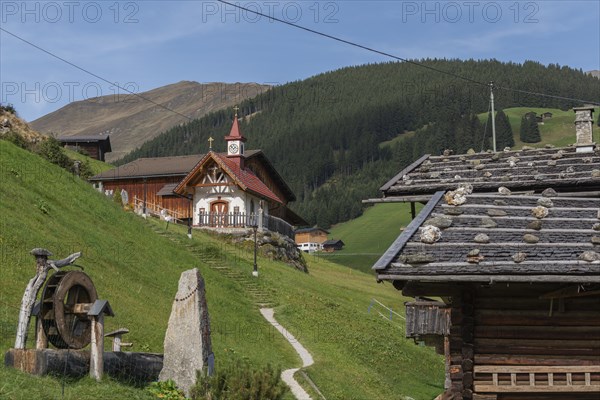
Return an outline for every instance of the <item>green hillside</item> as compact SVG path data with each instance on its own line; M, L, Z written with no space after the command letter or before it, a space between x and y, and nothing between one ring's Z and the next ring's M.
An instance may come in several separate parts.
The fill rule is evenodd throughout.
M332 253L315 253L314 257L318 257L365 272L370 273L371 267L387 249L402 231L411 221L410 204L406 203L389 203L380 204L367 208L361 217L333 226L330 230L329 238L341 239L346 244L343 250ZM417 204L417 213L423 207Z
M503 110L508 117L511 125L515 142L515 148L520 148L524 145L539 147L550 144L560 147L564 147L576 142L574 123L574 112L571 110L564 111L559 109L551 108L523 107L514 107ZM538 125L542 140L540 143L531 144L522 142L519 137L519 132L522 117L528 112L534 112L540 115L546 112L551 112L553 115L551 119L546 120L541 124ZM478 116L482 124L485 124L487 117L487 113L481 113ZM595 115L598 116L600 112L600 108L595 108Z
M181 271L198 266L206 281L208 306L211 318L212 338L217 365L230 362L234 358L242 358L257 366L269 363L277 367L288 368L299 366L300 360L288 343L267 324L259 314L253 287L265 295L275 306L275 317L299 339L315 358L315 364L306 371L327 399L378 399L399 398L404 395L417 399L431 399L443 391L443 360L429 348L418 347L403 338L404 330L402 320L390 321L369 308L373 297L402 314L404 299L389 285L377 285L372 276L321 259L309 260L309 275L281 263L259 258L260 279L251 280L252 254L247 247L237 247L207 233L195 232L193 240L186 239L184 227L171 226L165 232L165 224L154 220L146 221L131 213L124 212L113 202L94 190L86 183L35 155L0 139L0 242L2 246L2 273L0 280L0 349L2 353L13 344L22 290L34 272L34 259L27 253L34 247L48 247L58 259L78 250L83 250L83 256L78 262L93 279L100 297L109 299L117 317L106 319L107 331L123 326L131 329L127 339L135 344L133 350L161 352L167 321ZM61 399L61 378L36 378L1 366L0 371L0 399ZM65 399L110 399L117 398L150 399L145 390L107 379L100 384L84 379L65 383Z
M261 148L289 184L299 199L291 206L310 223L326 227L361 215L360 200L377 195L378 185L424 153L438 154L448 147L459 153L471 148L482 148L483 126L475 115L487 111L489 103L489 89L486 84L478 85L408 63L392 62L351 67L321 74L308 79L279 86L240 104L241 127L248 140L248 148ZM443 70L485 83L493 80L499 86L600 102L600 80L571 68L528 61L522 64L500 62L496 60L449 60L427 59L419 61L430 67ZM208 136L215 138L214 148L224 150L224 138L231 126L232 110L223 110L168 130L125 157L120 163L142 157L204 153L208 147ZM520 95L514 91L496 90L496 108L542 107L566 110L581 104L575 101ZM414 135L403 140L394 140L405 133L416 131Z

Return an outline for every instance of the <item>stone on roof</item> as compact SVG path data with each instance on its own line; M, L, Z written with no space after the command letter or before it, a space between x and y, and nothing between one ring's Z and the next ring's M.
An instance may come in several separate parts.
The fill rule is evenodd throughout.
M439 191L424 208L425 215L419 215L389 249L374 266L379 280L399 280L482 281L516 281L527 282L538 281L561 282L600 282L600 247L596 230L600 225L600 198L570 197L553 197L551 209L537 205L540 199L548 199L538 195L518 195L504 196L497 193L468 194L465 204L457 206L448 205ZM452 218L452 222L435 241L423 241L419 229L425 227L432 218ZM444 211L457 208L463 210L463 214L449 215ZM538 214L531 211L543 207L545 211ZM504 205L496 205L497 200L502 200ZM490 217L490 210L500 211L493 213Z
M586 185L588 190L600 190L600 148L596 148L591 152L579 154L574 146L565 148L543 148L491 153L478 153L458 155L424 156L402 171L380 188L385 197L430 194L440 191L456 189L459 184L471 184L474 192L491 191L502 186L512 191L535 190L542 190L551 186L559 191Z

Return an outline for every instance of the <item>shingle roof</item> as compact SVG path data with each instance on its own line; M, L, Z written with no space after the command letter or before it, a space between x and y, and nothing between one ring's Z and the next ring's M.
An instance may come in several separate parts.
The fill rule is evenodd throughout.
M171 196L175 195L174 190L178 184L176 183L165 184L157 193L157 196Z
M373 267L379 280L462 281L477 281L482 282L499 281L600 282L600 198L591 198L527 196L494 194L471 194L466 196L466 203L457 206L448 204L443 192L438 192ZM437 226L441 235L438 240L431 244L424 242L422 236L424 228L429 225ZM435 238L436 228L430 228L433 232ZM534 215L534 207L538 215Z
M101 145L105 152L111 152L111 148L110 137L109 135L78 135L74 136L66 136L58 137L57 140L62 143L98 143Z
M89 179L92 181L98 181L150 177L175 176L181 176L182 178L188 174L192 169L204 156L204 154L193 155L165 157L145 158L141 158L107 171L101 173ZM262 150L246 150L246 159L262 153Z
M202 155L190 155L186 156L161 157L153 158L141 158L94 176L89 180L96 181L114 180L147 177L176 176L185 176L202 157Z
M342 245L342 246L346 244L340 239L331 239L322 243L322 246L332 246L338 244L338 243Z
M586 153L577 153L574 147L567 148L539 149L491 153L479 153L462 155L434 156L426 155L401 172L380 188L385 197L421 194L431 194L441 190L450 190L460 183L470 183L476 192L493 190L502 185L512 190L542 190L550 186L556 188L574 188L585 184L587 190L600 190L600 149L596 148L594 152Z

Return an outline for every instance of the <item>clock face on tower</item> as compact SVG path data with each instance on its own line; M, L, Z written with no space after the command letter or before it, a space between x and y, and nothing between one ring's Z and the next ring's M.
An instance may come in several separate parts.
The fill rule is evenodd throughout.
M234 143L233 143L229 145L228 149L230 154L237 154L239 149L238 145Z

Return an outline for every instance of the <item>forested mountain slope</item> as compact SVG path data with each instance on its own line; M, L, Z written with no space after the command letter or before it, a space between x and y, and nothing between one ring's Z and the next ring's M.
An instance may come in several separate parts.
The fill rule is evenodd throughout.
M490 81L501 87L599 102L600 80L581 71L556 65L545 66L535 62L520 64L487 60L479 61L442 60L431 59L420 61L425 65L481 82L477 84L408 63L387 63L350 67L318 75L308 79L279 86L240 104L243 132L248 138L248 148L262 148L299 197L293 208L311 222L326 226L361 214L360 199L377 195L377 188L405 165L424 153L438 153L447 147L462 152L470 148L478 150L487 148L490 141L483 137L485 129L475 114L486 112L489 106L489 88L484 84ZM223 137L230 127L232 112L228 110L215 112L186 124L170 129L126 156L121 163L141 157L203 153L208 149L207 138L212 135L216 140L214 148L224 150ZM495 93L496 108L522 107L569 108L582 102L530 95L515 91L498 89ZM389 147L379 145L408 131L417 131L409 139L394 141Z

